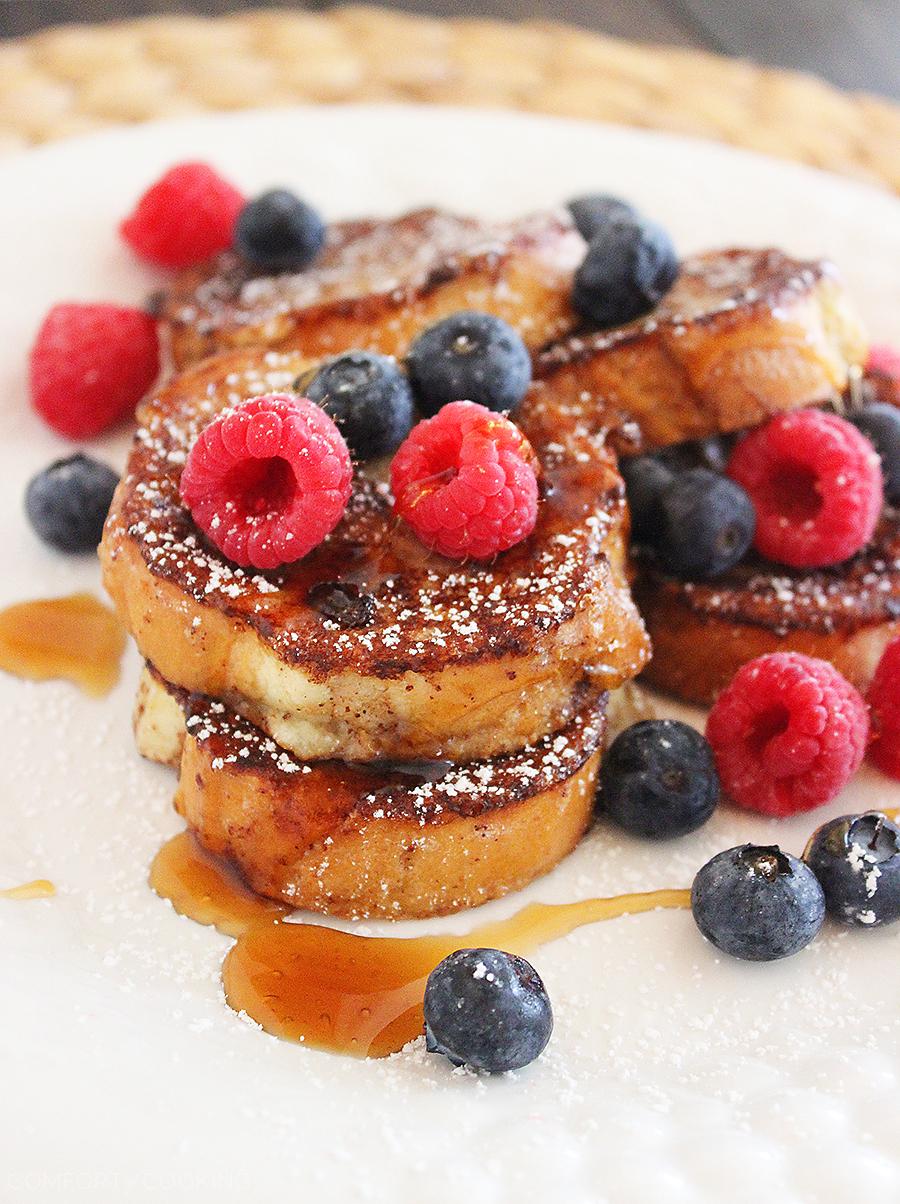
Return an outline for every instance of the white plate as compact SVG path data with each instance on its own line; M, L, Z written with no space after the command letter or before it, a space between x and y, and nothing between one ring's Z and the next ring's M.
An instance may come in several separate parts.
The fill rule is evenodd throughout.
M136 758L128 722L138 658L131 654L123 684L103 703L89 701L67 685L0 681L2 714L0 886L40 875L55 880L60 894L46 902L0 902L0 1071L0 1198L5 1200L252 1201L287 1198L477 1204L521 1199L631 1202L896 1200L900 1175L896 1122L900 1080L900 930L855 934L829 928L806 952L781 965L745 965L717 957L684 913L653 914L586 929L534 955L554 1002L557 1030L544 1058L519 1075L491 1081L460 1073L415 1047L387 1061L363 1063L280 1043L244 1023L223 1004L218 972L227 939L178 917L145 886L147 866L162 841L180 826L169 806L172 777ZM842 266L877 337L900 340L900 205L888 195L797 167L698 142L597 126L502 114L395 108L341 108L255 113L144 127L27 153L1 162L0 528L4 555L0 603L99 586L95 561L73 562L42 550L21 517L21 494L30 474L65 449L28 411L24 377L25 351L44 309L61 298L139 299L158 282L133 262L115 235L116 221L161 169L188 156L211 159L250 192L280 182L295 186L333 216L393 211L426 202L487 213L519 213L595 187L628 195L671 228L681 248L774 242L800 253L830 253ZM486 911L508 915L529 899L555 900L688 883L697 867L717 850L751 837L799 852L810 829L826 815L900 798L885 780L864 772L825 814L778 824L724 810L698 835L659 847L629 841L602 826L552 875ZM118 460L126 440L105 440L100 451ZM462 932L471 916L432 925Z

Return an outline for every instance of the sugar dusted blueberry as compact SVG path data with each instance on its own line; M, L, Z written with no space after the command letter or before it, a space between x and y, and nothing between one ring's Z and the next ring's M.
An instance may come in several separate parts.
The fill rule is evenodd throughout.
M674 575L687 579L710 579L722 575L742 559L752 543L756 520L754 507L745 491L736 483L705 468L694 468L676 474L660 491L656 504L657 525L653 545L663 568Z
M804 853L804 859L821 883L829 915L848 926L872 927L900 921L900 828L880 812L871 812L860 815L845 815L829 821L814 833Z
M431 973L427 982L424 1000L426 1044L429 1051L441 1054L457 1065L466 1065L489 1072L500 1072L520 1069L535 1060L548 1044L553 1024L551 1004L542 980L529 962L519 956L494 949L461 949L447 956Z
M626 729L613 741L601 764L598 800L600 809L622 827L636 835L657 839L681 836L702 826L710 817L719 800L719 782L711 750L703 735L688 725L674 719L643 720Z
M336 423L354 456L363 461L389 454L398 447L410 432L413 422L413 396L407 377L392 358L371 352L352 350L328 360L315 374L305 389L305 395L324 409Z
M573 291L573 305L583 317L602 328L626 323L650 311L673 285L678 274L678 259L670 237L663 228L650 221L617 218L602 225L592 237L584 260L576 272Z
M528 351L519 333L502 319L490 314L473 311L460 311L433 325L415 339L408 354L407 366L419 408L425 415L434 415L444 406L455 401L468 400L497 412L513 412L524 396L531 379L531 363Z
M812 870L805 864L774 846L757 846L747 844L724 851L712 858L696 875L691 892L692 913L700 931L716 947L736 958L753 961L770 961L793 955L809 944L819 931L825 914L825 901L822 888Z

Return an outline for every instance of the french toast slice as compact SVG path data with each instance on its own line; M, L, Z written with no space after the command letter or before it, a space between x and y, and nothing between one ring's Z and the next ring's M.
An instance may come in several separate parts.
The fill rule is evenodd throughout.
M324 251L313 267L300 274L260 275L231 251L210 263L182 274L164 299L160 315L176 367L183 367L215 352L254 346L299 351L310 357L321 357L353 347L402 356L415 336L430 323L464 308L491 312L516 326L529 347L535 349L573 329L578 322L569 300L573 274L584 251L584 242L565 213L538 214L501 226L431 209L412 212L397 218L335 223L329 230Z
M348 918L417 918L438 915L477 905L521 887L548 870L574 848L590 822L605 719L605 695L582 685L571 719L563 730L515 753L465 765L437 762L355 765L331 761L303 763L220 702L172 690L149 670L142 681L137 727L139 747L154 756L162 729L169 747L184 739L175 805L203 846L231 861L255 892L296 907ZM141 739L149 718L156 735L149 749Z
M777 412L825 401L845 389L851 368L863 362L867 349L866 337L834 267L825 261L799 261L778 250L732 249L702 253L684 260L675 284L652 314L626 325L599 333L570 336L543 350L537 357L532 404L537 406L546 395L556 408L565 403L572 417L596 429L602 426L613 429L620 451L634 453L751 427Z
M887 643L900 634L900 512L886 509L870 544L847 563L816 570L790 569L750 557L721 577L709 582L682 582L639 560L635 597L651 636L654 653L643 680L692 704L709 705L744 663L763 654L791 650L830 661L858 688L865 691Z
M599 689L610 689L636 676L648 656L647 638L625 580L626 506L614 455L600 438L570 430L563 416L544 406L538 416L525 407L516 417L536 449L541 468L543 495L533 536L489 563L457 563L428 552L410 530L393 518L387 487L357 475L346 516L325 542L297 564L264 575L236 569L199 535L179 497L179 474L196 434L222 408L245 397L286 388L310 366L298 353L248 352L215 357L178 377L138 413L142 425L109 513L100 552L106 586L142 654L175 686L223 700L304 761L339 757L349 760L440 758L463 762L514 751L569 723L579 685L586 672ZM359 627L342 627L317 605L318 587L328 585L368 599Z

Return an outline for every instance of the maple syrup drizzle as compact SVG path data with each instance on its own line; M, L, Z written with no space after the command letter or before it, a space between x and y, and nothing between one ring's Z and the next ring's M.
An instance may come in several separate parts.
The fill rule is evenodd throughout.
M149 882L158 895L169 900L177 912L203 925L215 927L219 932L238 938L254 926L272 923L290 913L290 909L251 891L228 862L206 851L188 829L166 842L155 857L150 869Z
M56 895L56 887L52 882L46 879L37 879L30 882L24 883L14 887L0 889L0 898L15 900L27 900L48 898Z
M91 696L106 695L118 681L120 661L125 648L126 638L124 629L112 610L89 593L77 593L70 596L19 603L0 611L0 669L16 676L36 680L69 679Z
M271 1034L324 1049L359 1056L381 1057L396 1051L423 1031L422 1002L427 975L450 951L473 946L499 947L519 955L584 925L644 911L690 907L690 890L665 890L560 904L531 904L508 919L479 926L463 934L434 935L417 938L365 937L317 924L283 922L290 909L254 895L222 861L205 851L188 831L170 840L155 858L150 875L151 886L181 913L238 938L222 964L226 1001L236 1011L246 1013Z

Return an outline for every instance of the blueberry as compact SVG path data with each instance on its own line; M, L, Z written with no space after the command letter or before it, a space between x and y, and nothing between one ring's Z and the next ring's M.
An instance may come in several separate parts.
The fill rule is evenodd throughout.
M370 352L353 350L331 359L322 366L305 388L305 395L318 404L333 418L344 436L353 455L363 461L394 452L409 433L413 423L413 398L410 383L392 358Z
M763 847L746 844L719 853L703 866L694 879L691 896L693 917L702 934L718 948L734 957L752 961L771 961L797 953L809 943L819 931L825 914L825 899L819 882L807 865L774 846Z
M576 273L573 291L573 304L582 316L601 327L615 326L632 320L651 310L674 283L678 273L678 259L667 232L653 222L615 219L602 226L591 239L586 256Z
M824 892L827 909L834 918L846 925L868 927L893 923L900 919L900 828L879 812L859 815L845 815L826 823L814 833L804 854L804 859L819 880Z
M721 575L741 560L753 540L756 522L755 510L746 492L734 481L703 468L695 468L674 475L670 483L662 489L657 502L658 525L652 542L662 567L671 574L687 579L708 579Z
M849 415L849 419L873 445L881 458L885 499L892 504L900 504L900 409L887 403L875 403Z
M703 467L720 474L724 473L729 459L733 441L728 436L712 436L708 438L676 444L656 452L657 458L675 472L697 467Z
M453 1062L492 1072L516 1070L537 1059L549 1041L553 1023L550 1001L542 981L530 963L521 957L494 949L463 949L450 954L429 974L424 999L426 1044L429 1051L442 1054Z
M460 311L437 323L422 333L413 343L408 354L407 365L419 408L430 417L447 404L459 400L474 401L494 411L513 411L522 399L531 381L531 363L528 351L520 336L508 323L493 315L472 311Z
M601 810L627 831L636 835L656 839L676 837L694 831L707 821L715 809L720 793L718 776L709 744L697 730L677 720L642 720L623 731L612 743L601 765L598 801Z
M240 253L255 267L276 273L301 271L314 261L322 249L325 238L325 225L318 212L287 190L277 189L267 192L246 204L238 217L235 230L235 244Z
M326 618L343 628L361 628L371 625L376 611L376 603L373 596L362 591L355 584L335 581L324 581L316 584L308 592L307 603Z
M44 542L61 551L75 553L95 551L100 541L104 522L118 481L116 473L106 465L81 453L53 462L31 479L25 492L25 510L33 529Z
M607 194L588 194L568 201L566 206L578 231L586 241L590 241L603 226L615 220L639 221L638 214L634 207L623 200Z
M659 456L643 455L623 459L619 465L625 482L627 499L631 517L631 537L638 542L651 542L659 526L659 500L663 490L672 482L673 471Z

